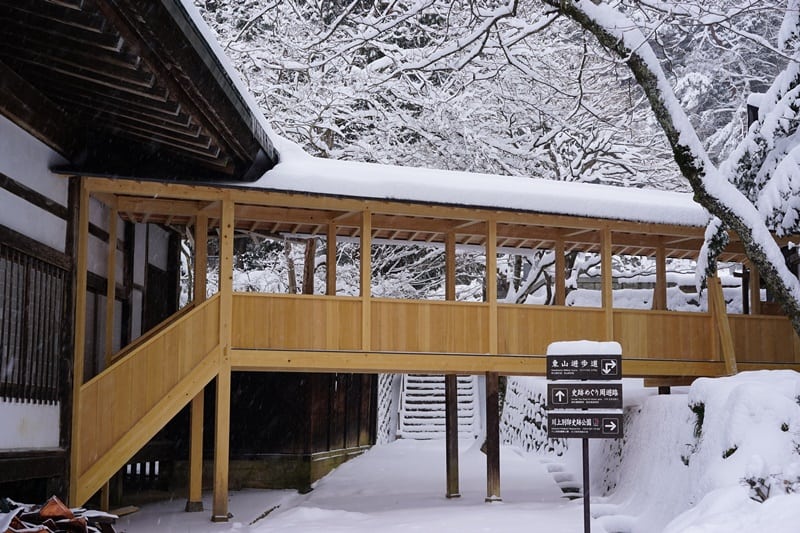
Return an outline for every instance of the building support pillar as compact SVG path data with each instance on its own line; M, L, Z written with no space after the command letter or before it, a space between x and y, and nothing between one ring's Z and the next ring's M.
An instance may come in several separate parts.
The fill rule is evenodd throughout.
M445 414L446 458L446 498L460 498L459 479L459 456L458 401L458 383L456 374L447 374L445 378ZM446 235L445 246L445 300L454 302L456 298L455 290L456 283L456 242L454 233L450 232Z
M486 444L487 466L487 489L486 502L497 502L502 501L500 490L500 465L499 454L500 450L499 427L499 377L497 373L487 372L486 377Z
M202 493L203 446L204 390L201 390L192 400L190 410L190 441L188 495L185 510L187 512L203 512ZM205 301L206 297L208 219L207 214L200 213L196 216L194 230L194 247L193 298L195 306Z
M70 479L68 505L78 505L78 480L84 466L81 461L79 450L81 421L81 396L80 391L84 381L85 344L86 332L87 278L88 243L89 229L89 195L85 185L85 178L80 178L80 188L78 204L77 241L74 292L75 305L73 342L72 425L70 456Z
M487 466L487 489L486 502L492 502L501 501L500 490L499 425L499 377L497 373L486 373L486 444ZM497 356L499 347L498 330L497 285L497 222L492 218L487 221L486 262L486 295L489 306L489 353Z
M227 196L222 202L222 214L220 222L220 253L219 278L220 300L220 327L219 372L217 376L215 426L214 473L214 487L212 515L211 520L215 522L227 522L231 516L228 511L230 424L231 378L231 337L233 258L234 220L234 203Z

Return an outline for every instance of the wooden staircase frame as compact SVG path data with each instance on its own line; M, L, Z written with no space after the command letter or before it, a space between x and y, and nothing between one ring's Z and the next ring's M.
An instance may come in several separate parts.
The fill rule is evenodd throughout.
M785 317L727 317L719 279L710 280L708 313L675 313L666 311L666 257L688 257L699 249L704 228L408 203L82 176L77 228L76 295L70 505L82 505L183 407L192 402L189 503L200 501L202 390L214 378L217 382L212 520L227 520L229 416L231 371L361 372L511 375L541 375L545 373L544 341L581 339L618 340L623 344L625 374L663 381L722 375L758 368L800 368L800 342ZM219 293L205 302L205 276L195 276L195 307L169 321L114 358L107 343L108 369L85 384L83 371L88 247L88 206L90 194L107 205L113 218L194 226L197 242L205 242L210 226L220 229ZM328 250L327 296L233 294L233 234L237 228L253 231L325 234L330 241L340 235L359 239L363 251L377 238L444 244L446 254L446 298L445 302L380 300L363 290L358 297L335 296L335 248ZM455 302L455 250L457 244L486 246L486 272L496 272L498 249L548 246L557 252L555 306L515 306L497 302L497 277L487 276L486 303ZM659 260L653 312L613 309L611 269L602 269L602 307L597 309L565 307L564 252L572 249L597 251L608 265L614 253L651 254ZM117 422L105 403L119 381L125 381L138 414ZM779 352L758 360L736 350L753 348L761 329L781 339ZM146 358L151 375L171 375L152 388L141 382L147 376L123 369ZM109 250L107 327L113 324L114 250ZM371 285L371 254L361 254L361 288ZM662 344L670 342L670 328L679 328L688 340L667 350ZM722 259L743 261L741 245L734 239ZM205 273L205 248L199 245L194 267Z

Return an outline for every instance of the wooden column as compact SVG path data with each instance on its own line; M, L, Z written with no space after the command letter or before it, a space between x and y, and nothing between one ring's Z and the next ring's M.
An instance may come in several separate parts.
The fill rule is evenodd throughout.
M371 240L372 224L371 211L366 208L362 213L362 223L360 241L360 294L362 306L362 350L367 351L371 349L371 313L370 309L371 289Z
M760 283L760 276L757 270L750 265L748 267L750 272L749 277L750 314L754 315L761 314L761 305L760 292L761 288Z
M105 319L105 334L104 369L111 365L113 350L114 317L116 278L117 235L118 225L118 211L116 205L116 201L114 204L109 206L108 239L107 272L106 308Z
M222 214L220 222L220 254L219 277L220 301L220 334L219 373L217 377L214 465L214 487L212 521L217 522L229 520L228 505L228 490L231 382L231 328L232 306L232 276L234 221L234 205L229 196L222 201Z
M81 425L80 414L81 397L80 390L84 381L84 369L86 329L88 235L89 227L89 197L85 185L85 178L80 178L80 191L78 204L77 241L74 276L75 296L74 330L73 343L72 424L70 456L70 469L69 504L73 506L83 502L78 502L78 478L84 466L79 460L80 430Z
M113 353L114 322L116 278L118 215L116 197L109 197L107 205L109 210L108 217L107 269L106 274L106 299L104 345L104 358L103 371L111 366ZM111 485L109 480L104 483L100 493L100 509L107 513L110 509Z
M190 410L190 444L188 494L185 510L187 512L203 512L202 493L203 446L204 391L202 389L192 400ZM206 300L207 259L208 245L207 241L208 233L208 218L206 214L201 213L196 216L194 230L194 254L193 299L195 306Z
M487 489L486 502L495 502L502 501L500 492L499 429L499 377L497 373L487 372L486 377L486 444L487 466Z
M334 222L330 222L327 228L326 251L326 294L329 296L336 296L336 291L337 266L336 263L337 259L336 238L336 225Z
M605 312L606 340L610 341L614 339L613 308L613 283L612 260L612 242L610 227L606 226L602 228L601 239L601 264L602 286L602 306Z
M458 455L459 451L458 432L458 392L457 375L448 373L445 377L446 454L446 473L447 479L446 498L460 498L459 479L459 468ZM445 296L447 301L455 301L456 297L456 243L455 234L451 232L446 235L445 246Z
M554 304L560 306L564 306L566 297L566 268L565 245L562 235L559 233L558 237L555 243L554 251L555 257L555 279Z
M493 355L498 354L498 334L497 311L497 228L495 219L489 219L487 223L486 260L486 298L489 304L489 353Z
M656 254L655 258L656 264L656 281L654 289L652 307L653 310L667 310L667 290L666 267L666 253L662 239L659 239L659 243L656 249Z
M487 502L501 501L500 492L499 432L499 407L498 403L499 393L498 373L486 373L486 443L487 465ZM487 221L486 262L486 294L489 305L489 354L494 355L498 354L498 345L497 278L497 229L496 220L492 218Z
M721 280L716 276L707 278L708 294L708 300L709 310L716 327L719 337L719 343L727 374L732 375L738 372L735 350L727 314L726 306L722 289Z

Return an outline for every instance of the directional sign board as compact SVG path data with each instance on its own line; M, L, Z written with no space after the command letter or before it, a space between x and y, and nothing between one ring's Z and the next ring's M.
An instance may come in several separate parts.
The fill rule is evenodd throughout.
M621 355L617 354L607 355L547 355L547 380L593 380L597 381L620 380L622 376L621 367Z
M551 412L548 416L548 438L621 438L623 434L623 415L619 413L610 413L588 412L583 413Z
M584 408L607 409L622 409L622 385L618 383L584 383L576 384L548 383L548 409L579 409Z

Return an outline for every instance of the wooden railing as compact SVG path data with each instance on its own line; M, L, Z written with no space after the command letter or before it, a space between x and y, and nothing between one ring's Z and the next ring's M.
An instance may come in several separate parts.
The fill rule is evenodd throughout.
M160 329L158 333L140 343L106 370L81 386L79 396L74 400L78 402L76 421L79 436L77 462L71 466L77 473L77 501L84 502L95 492L141 448L216 375L218 364L220 298L215 296Z
M536 354L545 355L550 342L587 339L600 340L605 339L605 313L602 309L582 307L508 305L499 305L498 310L498 348L500 353L505 353L523 355Z
M247 361L251 368L267 369L275 362L283 370L303 366L302 351L323 358L327 354L348 353L352 358L336 360L354 368L380 368L380 364L366 363L358 354L394 354L386 357L388 366L397 365L397 355L441 355L466 356L491 355L491 305L486 303L381 299L368 300L369 320L363 321L364 300L359 298L300 295L271 295L252 293L234 294L232 348L239 351L271 351L284 353L286 357L260 366L254 364L256 355L250 354ZM717 326L713 314L705 312L681 312L575 307L498 304L497 309L497 356L542 358L550 342L581 339L604 340L612 339L620 342L632 373L644 376L680 376L721 375L726 372ZM744 364L800 365L800 342L785 317L733 315L729 317L735 352ZM544 367L541 361L532 361L527 371L539 373ZM369 323L369 337L362 336L362 326ZM432 359L420 364L426 368L434 364ZM410 368L422 360L407 363Z
M754 315L730 315L729 320L732 335L736 348L737 360L745 365L742 369L752 369L746 364L750 363L773 364L800 364L800 341L793 331L790 321L786 317L778 316Z
M255 293L236 293L233 298L232 345L237 348L254 349L264 348L290 350L319 350L328 351L361 349L361 300L355 298L300 295L267 295Z
M613 313L614 325L614 339L622 344L624 356L646 359L692 361L704 361L719 359L718 343L715 326L709 313L630 310L615 309Z

